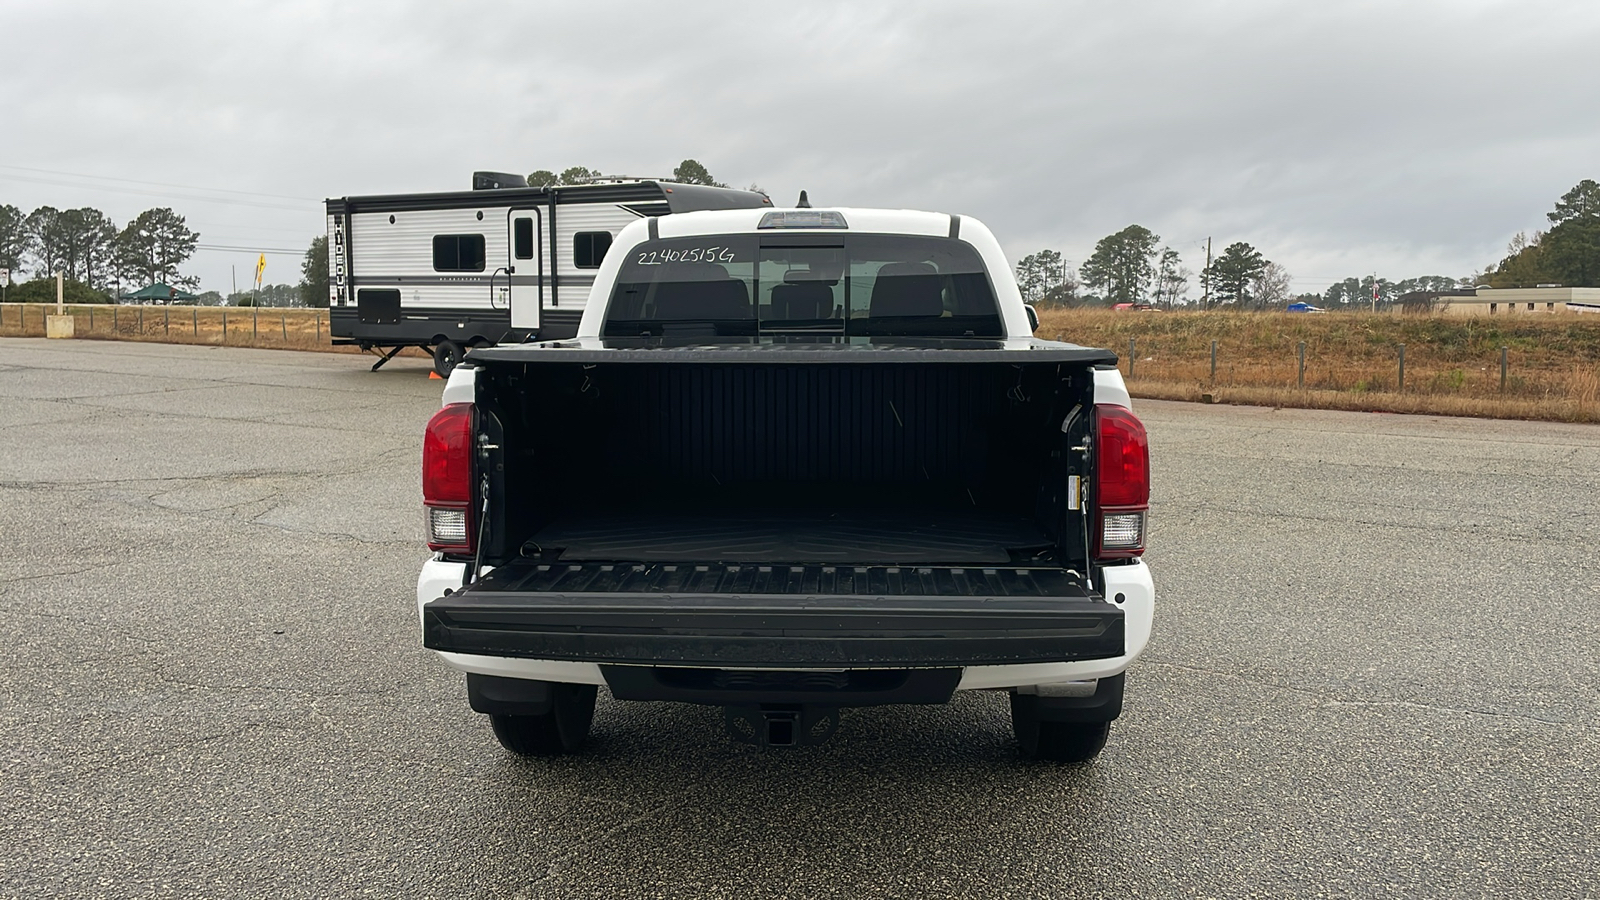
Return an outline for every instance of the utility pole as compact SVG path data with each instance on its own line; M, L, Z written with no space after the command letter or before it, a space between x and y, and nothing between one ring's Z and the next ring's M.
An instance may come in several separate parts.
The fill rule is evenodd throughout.
M1203 306L1209 309L1211 306L1211 296L1210 292L1211 276L1210 268L1212 263L1212 238L1208 236L1206 246L1206 263L1203 272Z

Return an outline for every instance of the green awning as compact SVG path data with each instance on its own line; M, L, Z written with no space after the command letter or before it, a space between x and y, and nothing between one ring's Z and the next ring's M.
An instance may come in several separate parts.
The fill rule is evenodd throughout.
M138 291L122 295L123 300L144 300L168 302L179 300L186 300L191 301L197 299L196 295L158 281Z

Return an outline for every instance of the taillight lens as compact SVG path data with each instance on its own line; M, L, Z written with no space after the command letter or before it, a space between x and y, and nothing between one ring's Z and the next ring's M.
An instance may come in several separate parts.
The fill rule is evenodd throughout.
M1147 433L1139 419L1127 408L1115 405L1097 405L1096 410L1096 525L1095 554L1097 558L1126 558L1141 555L1144 551L1150 488L1149 454Z
M473 499L472 449L473 445L473 406L469 402L445 405L430 419L425 433L423 451L422 482L429 549L451 553L472 554L475 541Z

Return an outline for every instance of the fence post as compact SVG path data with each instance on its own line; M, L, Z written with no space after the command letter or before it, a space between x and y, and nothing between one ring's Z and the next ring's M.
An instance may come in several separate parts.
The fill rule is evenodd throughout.
M1215 380L1217 359L1217 341L1212 339L1210 351L1210 379L1213 383Z
M1134 370L1136 351L1136 339L1130 337L1129 344L1128 371L1128 376L1131 380L1134 374Z
M90 314L90 324L89 330L92 334L94 330L94 307L91 305L89 310Z
M1305 356L1305 342L1301 341L1298 345L1298 389L1304 391Z
M119 330L119 324L118 320L119 316L119 310L115 304L113 307L113 331L115 335Z
M316 341L320 344L320 313L317 313L315 319L316 317Z
M222 312L222 319L221 342L225 345L227 334L227 312L225 307Z
M1404 389L1405 363L1405 343L1400 343L1398 349L1398 391L1403 393Z
M198 335L198 317L197 306L192 307L192 320L193 334L196 338Z
M284 342L287 342L286 318L286 314L280 312L280 322L282 337Z
M1504 393L1506 389L1507 379L1507 347L1503 345L1500 349L1500 392Z

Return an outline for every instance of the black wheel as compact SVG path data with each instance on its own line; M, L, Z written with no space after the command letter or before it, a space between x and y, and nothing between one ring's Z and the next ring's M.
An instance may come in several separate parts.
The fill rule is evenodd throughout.
M446 339L438 342L434 348L433 354L436 372L443 378L448 378L453 370L460 362L464 352L461 346L452 340Z
M1041 721L1039 717L1039 698L1035 695L1024 695L1013 693L1011 699L1013 729L1023 758L1062 763L1081 763L1089 761L1099 754L1107 740L1111 723L1107 721L1083 721L1075 722Z
M551 712L540 715L517 715L495 714L490 716L495 737L505 749L523 756L553 756L576 752L581 747L590 729L598 691L596 685L555 684L553 688Z

